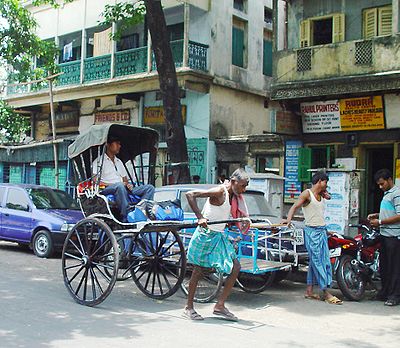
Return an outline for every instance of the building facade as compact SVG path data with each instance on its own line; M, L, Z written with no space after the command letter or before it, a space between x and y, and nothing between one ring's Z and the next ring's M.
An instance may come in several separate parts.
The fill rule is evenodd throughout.
M283 15L286 20L278 22L285 39L275 42L276 50L274 54L274 79L270 98L279 102L286 112L297 118L302 127L298 135L286 140L286 148L290 158L290 148L298 148L298 181L294 180L293 188L301 188L301 184L310 180L310 169L336 167L341 165L361 170L360 199L360 217L379 210L380 193L372 177L378 169L387 168L393 171L395 178L399 177L400 105L400 53L399 49L400 37L399 0L345 1L311 0L288 1L274 0L274 6L283 6L285 10Z
M181 101L190 161L191 175L200 175L200 182L216 182L218 174L228 175L237 165L246 165L262 171L272 164L278 169L282 167L283 142L269 133L275 130L275 115L281 110L279 102L272 102L264 93L270 88L272 77L273 15L272 0L249 1L245 0L162 0L181 93ZM168 153L165 141L165 125L157 72L151 49L151 40L145 22L125 30L118 41L111 41L109 36L117 30L118 22L111 27L100 27L101 15L106 4L114 4L114 0L76 0L57 9L43 5L37 8L27 1L26 5L39 23L38 34L43 40L54 40L59 48L58 66L62 73L55 82L54 95L57 135L61 137L73 135L86 130L90 125L108 122L117 122L140 126L148 126L159 130L161 140L158 161L158 185L168 182L168 170L165 165L168 161ZM27 85L10 85L7 91L7 101L18 110L30 116L32 125L32 137L37 140L47 140L51 134L48 85L44 83Z

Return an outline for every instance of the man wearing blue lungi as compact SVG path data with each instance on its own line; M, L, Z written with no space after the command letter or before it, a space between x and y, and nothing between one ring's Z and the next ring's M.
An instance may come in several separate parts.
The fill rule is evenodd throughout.
M229 181L214 188L207 190L197 190L189 191L186 195L188 202L196 216L198 220L198 226L191 239L188 249L187 257L189 263L193 264L193 270L189 284L189 289L187 303L183 313L186 318L193 320L201 320L204 318L194 310L193 303L195 293L198 282L202 277L202 268L214 268L217 272L229 275L225 282L223 292L214 307L213 314L227 320L236 321L239 319L225 307L225 301L229 295L240 271L240 264L236 258L236 254L232 244L224 233L226 223L208 225L207 221L219 221L228 220L231 215L237 217L241 202L244 202L241 195L245 191L249 181L247 173L242 169L237 169L232 175ZM198 206L197 198L208 198L201 212ZM232 212L232 207L236 207L236 213Z
M327 187L328 177L326 173L320 171L314 174L312 178L312 187L302 192L297 200L290 209L285 223L290 223L297 209L301 207L303 211L306 225L304 229L305 245L307 249L309 257L309 264L307 276L307 287L305 295L306 299L320 300L320 295L313 293L313 286L318 284L323 293L325 302L332 304L342 304L343 302L327 290L331 286L332 278L332 270L330 261L326 226L324 218L325 199L331 199L326 190Z

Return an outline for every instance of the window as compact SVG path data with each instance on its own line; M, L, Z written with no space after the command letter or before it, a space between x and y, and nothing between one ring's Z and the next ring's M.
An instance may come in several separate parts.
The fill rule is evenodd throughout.
M245 12L246 10L246 0L233 0L233 5L234 9L238 10L239 11Z
M308 169L330 168L334 162L334 150L333 146L320 146L303 148L299 148L298 173L298 180L304 182L311 182L311 173Z
M256 158L257 162L257 172L260 173L272 173L279 174L280 166L280 159L279 155L267 155L265 156L259 156Z
M333 43L340 42L345 40L345 15L338 13L327 16L315 17L300 21L300 47L307 47L317 45Z
M265 7L264 8L264 23L269 26L272 26L273 22L273 13L272 9Z
M17 189L10 188L8 191L8 194L6 202L6 208L25 211L29 211L29 205L28 200L24 191Z
M140 47L139 46L139 34L135 33L133 34L121 37L121 38L117 43L117 51L122 51Z
M5 192L5 187L0 187L0 206L2 205Z
M184 26L183 22L181 23L180 23L172 25L168 25L167 28L167 29L169 33L170 41L181 40L183 40L184 36Z
M232 64L241 67L246 67L246 51L247 27L246 23L235 18L233 19L232 36Z
M267 30L264 31L263 50L263 74L267 76L272 76L272 61L273 63L272 54L272 32Z
M377 36L392 35L392 9L391 5L381 7L365 9L362 11L363 19L363 38L366 39L372 38Z

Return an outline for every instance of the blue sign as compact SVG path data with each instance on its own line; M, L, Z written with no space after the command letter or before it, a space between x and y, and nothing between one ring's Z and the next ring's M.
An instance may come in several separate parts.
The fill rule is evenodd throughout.
M285 146L285 162L284 175L286 179L284 186L284 203L294 203L300 194L301 192L301 183L298 179L298 167L299 153L298 149L302 147L302 142L297 140L287 140Z

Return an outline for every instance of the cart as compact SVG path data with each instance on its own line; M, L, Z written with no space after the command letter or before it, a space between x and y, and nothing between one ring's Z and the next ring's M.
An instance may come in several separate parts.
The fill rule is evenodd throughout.
M131 182L137 184L154 183L155 175L155 163L158 141L158 133L153 129L115 124L107 125L94 125L85 133L78 136L68 149L68 154L72 163L77 183L77 198L85 218L72 227L67 233L62 253L62 269L65 286L75 301L82 305L93 306L100 304L109 296L118 278L125 279L129 276L144 294L154 299L164 299L172 295L179 289L185 274L186 262L185 248L178 233L179 224L166 221L148 221L129 223L122 223L118 209L111 198L101 195L100 182L94 174L93 165L96 158L104 159L106 141L110 135L121 140L121 149L118 156L124 164ZM138 197L131 197L133 206ZM97 172L101 175L101 166Z
M292 224L288 226L284 225L273 224L266 219L265 221L253 222L249 231L245 234L241 233L237 228L227 228L225 231L234 245L237 253L237 257L241 265L241 269L237 280L237 284L242 290L252 293L260 293L270 286L281 272L286 272L299 263L299 258L303 253L297 251L297 247L304 244L303 229L298 229ZM214 269L203 269L203 279L199 281L194 300L197 302L208 302L213 300L218 294L223 284L225 277L223 274L218 274ZM185 278L181 285L183 291L187 296L189 282L191 274L191 266L188 265ZM193 231L186 231L182 230L180 233L184 244L188 245Z

